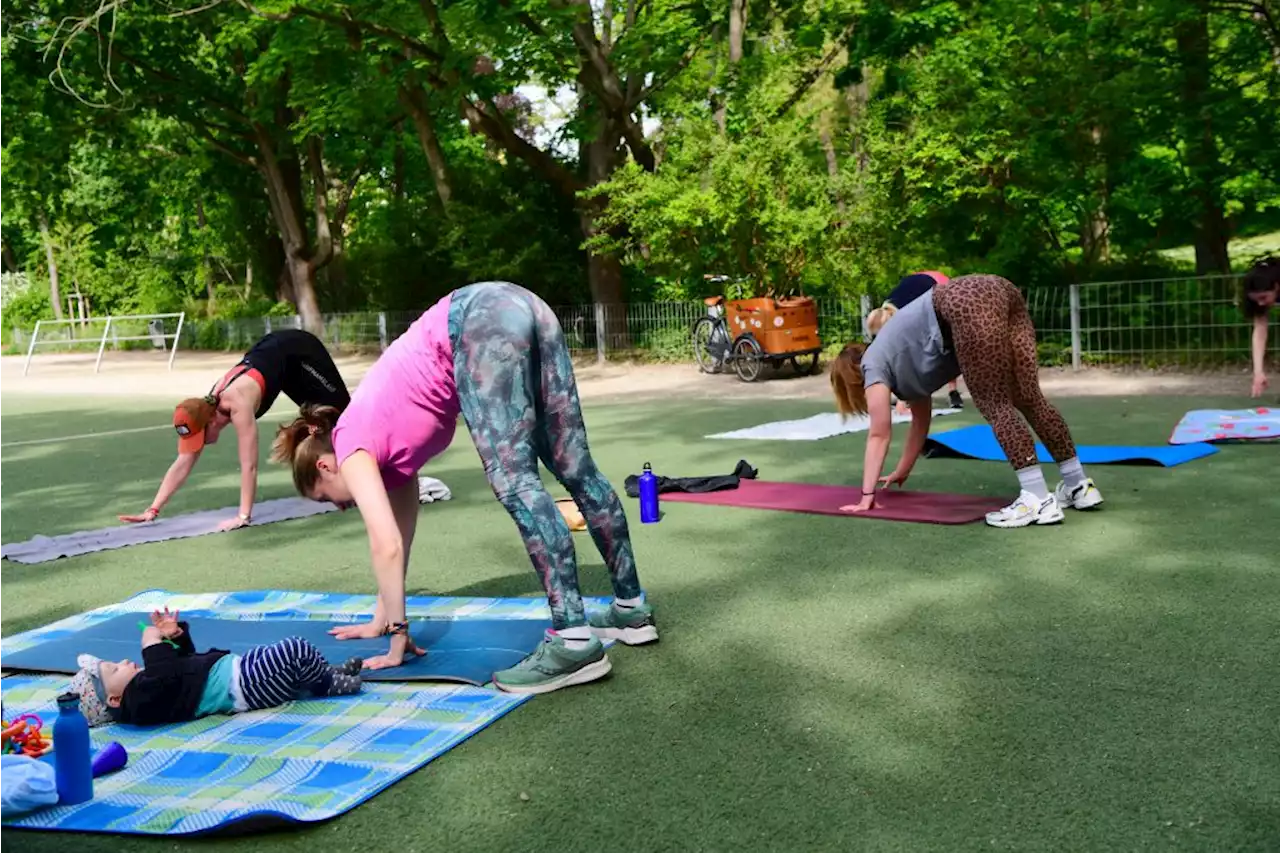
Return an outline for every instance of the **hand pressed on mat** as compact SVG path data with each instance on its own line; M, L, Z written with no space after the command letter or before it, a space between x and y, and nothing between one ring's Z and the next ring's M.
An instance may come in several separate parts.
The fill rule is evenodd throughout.
M118 515L118 519L122 522L127 523L143 523L155 520L159 514L158 510L152 507L140 514L128 515Z
M842 512L854 513L867 511L877 508L874 492L863 496L860 502L856 504L850 504L844 505L839 508Z
M376 617L374 621L358 624L340 626L330 629L328 633L340 640L361 639L371 639L383 635L385 631L385 620L381 620Z
M864 496L859 503L841 506L840 510L844 512L861 512L879 508L875 493ZM900 486L905 483L910 475L910 471L902 472L896 470L878 479L879 488L886 489L895 484Z

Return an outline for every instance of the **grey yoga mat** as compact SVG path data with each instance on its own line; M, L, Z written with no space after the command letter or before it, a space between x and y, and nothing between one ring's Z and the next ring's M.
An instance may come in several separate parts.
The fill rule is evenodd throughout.
M24 542L5 544L0 550L0 558L26 564L41 563L61 558L148 543L200 536L218 532L219 524L235 515L236 509L232 507L191 513L137 524L127 524L49 537L38 535ZM336 510L335 504L294 497L265 501L255 504L251 526L327 513Z

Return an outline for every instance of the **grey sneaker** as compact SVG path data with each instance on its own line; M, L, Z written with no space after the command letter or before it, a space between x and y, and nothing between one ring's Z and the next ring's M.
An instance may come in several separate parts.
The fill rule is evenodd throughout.
M493 674L493 683L504 692L526 694L546 693L565 687L594 681L607 675L611 669L611 663L599 638L592 636L582 648L570 648L564 638L548 630L538 649L514 667Z
M654 608L645 601L631 608L619 607L616 602L612 602L607 610L588 613L588 622L594 634L603 639L613 639L628 645L638 645L658 641L658 634L654 618Z

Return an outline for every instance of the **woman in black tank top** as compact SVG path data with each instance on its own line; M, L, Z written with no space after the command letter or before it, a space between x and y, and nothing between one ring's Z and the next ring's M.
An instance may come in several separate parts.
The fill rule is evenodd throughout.
M142 514L118 516L121 521L131 523L152 521L185 482L206 445L216 443L222 430L229 424L236 430L241 474L239 513L219 526L224 531L247 525L251 520L257 482L258 444L257 420L269 410L281 393L298 405L316 404L345 409L351 400L345 384L323 343L311 333L299 330L282 330L263 337L247 352L240 362L219 380L204 397L184 400L175 409L173 422L179 438L177 459L169 467L150 507Z

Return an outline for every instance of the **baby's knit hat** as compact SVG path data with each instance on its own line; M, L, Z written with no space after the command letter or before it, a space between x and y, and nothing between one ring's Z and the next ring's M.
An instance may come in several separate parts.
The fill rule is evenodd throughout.
M108 707L106 691L100 673L101 659L88 654L80 654L77 659L77 663L80 668L71 681L71 691L80 694L80 709L90 727L98 726L111 722L113 718Z

